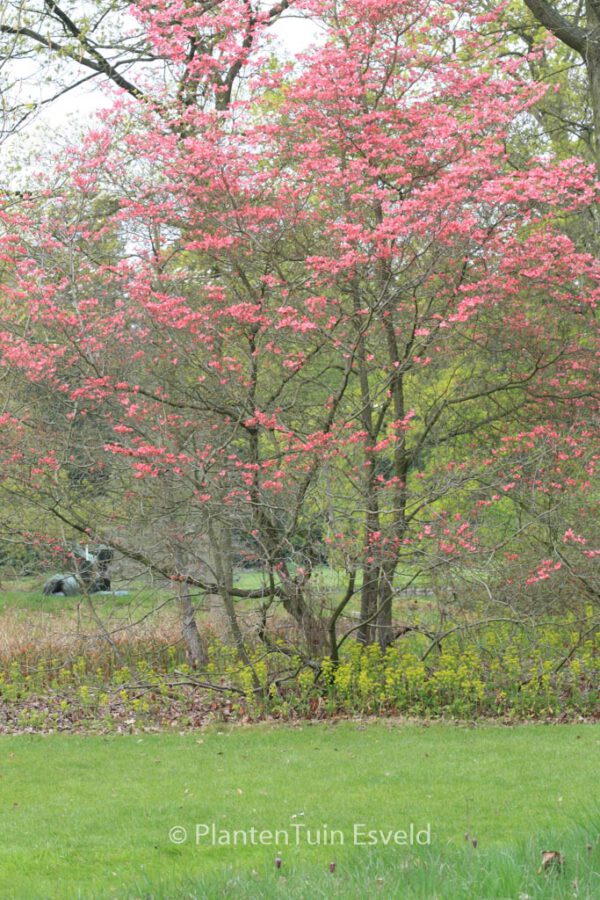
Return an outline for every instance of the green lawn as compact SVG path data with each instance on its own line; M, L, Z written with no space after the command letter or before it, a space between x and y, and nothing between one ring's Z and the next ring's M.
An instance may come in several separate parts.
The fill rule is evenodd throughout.
M39 586L42 579L28 579L17 586L10 585L0 588L0 612L11 609L38 612L52 612L73 611L86 604L84 596L43 595ZM131 606L139 606L145 608L151 608L173 595L166 590L154 589L142 586L125 586L130 592L125 596L96 594L90 595L94 605L105 613Z
M0 610L17 609L51 612L76 609L83 597L43 596L41 589L49 572L44 575L30 576L17 579L4 579L0 589ZM151 608L174 594L167 586L151 588L146 584L121 581L117 578L113 583L113 589L124 589L130 591L127 596L119 597L97 594L92 597L97 608L109 612L114 609L136 605ZM345 592L347 581L346 575L323 565L314 569L311 584L316 588L331 592L331 603L333 607ZM256 590L268 585L268 577L258 569L239 569L234 570L235 586L248 590ZM358 611L360 603L358 592L361 582L360 576L356 583L357 594L348 607L348 611ZM408 583L410 575L397 574L395 586L400 587ZM407 596L397 600L398 607L408 598L413 599L409 591ZM199 592L194 598L199 603L202 598ZM244 607L244 601L238 601ZM253 600L251 606L257 605Z
M0 897L6 898L261 897L398 896L447 897L518 897L519 887L527 882L529 896L573 896L571 882L577 878L579 897L593 897L592 883L599 866L594 820L598 826L598 805L593 802L600 761L600 728L593 726L466 727L348 723L292 727L259 726L212 729L194 733L94 736L18 736L0 738ZM210 839L194 840L196 824L213 824L220 831L238 829L251 841L250 828L286 831L291 844L242 846L212 846ZM417 829L431 828L431 846L354 846L353 827L356 822L374 830L409 829L411 821ZM568 856L565 874L536 875L540 853L550 839ZM344 834L344 845L325 846L325 825ZM188 841L177 845L168 839L174 825L187 829ZM308 846L306 829L321 837L321 846ZM465 830L478 839L477 850L464 841ZM283 861L280 873L273 866L278 848ZM327 868L334 859L337 867L333 876Z

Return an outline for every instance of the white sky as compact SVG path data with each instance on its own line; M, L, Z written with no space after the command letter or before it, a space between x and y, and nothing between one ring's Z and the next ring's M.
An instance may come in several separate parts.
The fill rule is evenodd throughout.
M40 169L40 161L52 155L52 149L65 143L92 124L95 113L111 103L109 93L103 90L101 80L97 78L79 88L73 90L41 109L20 132L7 138L2 145L0 159L0 179L10 178L13 190L23 186L28 171ZM284 54L294 55L308 48L318 37L319 31L315 23L299 16L283 16L274 24L272 31ZM35 94L30 84L28 90Z

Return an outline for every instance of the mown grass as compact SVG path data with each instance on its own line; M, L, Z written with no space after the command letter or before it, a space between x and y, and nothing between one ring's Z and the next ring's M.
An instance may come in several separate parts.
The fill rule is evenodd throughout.
M16 582L8 583L0 588L0 613L9 610L20 610L45 613L57 613L75 610L86 603L85 596L42 595L41 586L44 578L29 578ZM173 591L134 584L118 585L129 592L125 595L107 594L94 594L90 597L98 609L105 613L134 606L150 608L161 603L173 595Z
M350 722L291 728L263 726L210 729L180 735L172 733L93 737L57 735L0 738L0 896L10 898L259 897L464 897L573 896L572 881L578 881L578 897L592 897L599 866L593 801L600 747L600 728L594 726L457 727ZM295 821L315 830L339 829L347 838L343 846L310 846L303 840L292 846L213 846L193 841L195 824L215 822L218 829L290 829ZM354 822L376 829L405 829L412 821L418 829L431 824L431 847L356 847L351 840ZM541 852L549 839L567 856L566 872L537 875ZM183 825L191 839L179 846L169 841L169 828ZM277 848L284 862L280 874L273 868ZM477 839L477 848L464 841L464 832ZM337 872L327 870L334 858Z
M46 611L59 611L65 609L74 609L82 601L82 597L44 596L41 591L46 577L41 575L19 578L4 577L0 586L0 612L11 608ZM150 607L173 595L173 591L166 585L152 587L142 582L130 582L117 578L113 583L113 588L128 590L128 596L94 595L94 599L100 608L124 607L136 603ZM347 576L326 566L315 567L311 580L311 587L314 592L327 594L329 603L333 608L345 592ZM269 587L269 578L259 569L249 569L239 568L234 571L234 582L236 587L246 590L256 590ZM396 579L396 585L399 589L412 581L407 574L399 574ZM399 609L404 605L407 598L414 599L409 589L406 596L400 596L396 604ZM348 611L357 611L360 603L358 594L349 605ZM199 592L195 598L200 608L202 598ZM360 587L361 579L360 574L356 582L357 592ZM243 601L237 601L242 608L249 605Z

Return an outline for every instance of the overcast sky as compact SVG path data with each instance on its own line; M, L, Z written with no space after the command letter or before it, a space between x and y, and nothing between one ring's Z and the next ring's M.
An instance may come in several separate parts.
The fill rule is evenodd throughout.
M71 138L92 122L94 114L101 108L110 104L110 93L102 89L99 79L94 79L87 84L69 92L41 110L19 133L6 139L2 146L0 168L12 179L21 180L15 170L20 169L24 180L29 169L28 156L33 168L39 168L40 156L51 155L51 146L59 146ZM284 53L292 55L303 51L318 38L319 30L314 23L303 18L288 15L279 19L272 28ZM35 85L25 80L24 87L32 98L36 94ZM24 69L23 78L29 73Z

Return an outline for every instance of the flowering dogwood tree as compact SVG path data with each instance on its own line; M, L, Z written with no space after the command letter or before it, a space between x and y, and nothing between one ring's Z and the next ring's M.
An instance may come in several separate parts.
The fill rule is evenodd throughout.
M568 237L568 217L587 215L595 200L593 172L578 161L537 157L516 169L510 157L510 136L544 91L520 79L521 60L497 58L487 37L489 19L460 2L306 1L293 6L319 23L319 40L296 61L279 61L269 46L269 26L282 9L244 3L135 3L132 10L157 55L169 61L168 76L146 73L143 88L120 95L95 129L45 176L38 196L2 212L3 301L0 316L0 355L8 388L1 432L6 494L79 533L101 540L174 582L220 595L241 654L244 646L234 599L255 598L262 606L261 636L268 643L268 611L279 606L299 625L311 653L338 653L340 615L358 595L360 616L345 633L385 645L396 637L392 603L398 587L423 576L480 583L504 603L567 570L589 599L597 596L593 474L597 459L598 263ZM261 567L262 584L249 590L236 585L231 561L245 555ZM323 563L346 580L342 591L324 599L314 587L316 567Z

